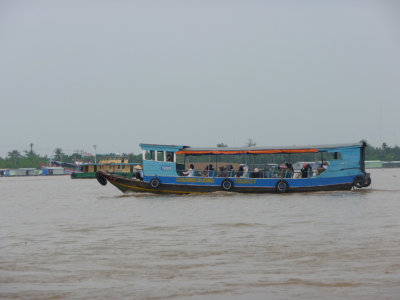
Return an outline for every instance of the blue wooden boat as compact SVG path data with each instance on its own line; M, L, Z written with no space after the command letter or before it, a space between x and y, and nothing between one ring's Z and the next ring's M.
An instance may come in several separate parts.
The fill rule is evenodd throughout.
M136 178L128 178L101 171L95 175L100 184L105 185L109 182L123 192L131 191L136 192L168 193L183 194L221 191L232 192L259 193L273 192L277 193L321 191L332 190L346 190L367 187L371 184L370 174L365 172L365 143L350 144L294 147L285 147L197 148L186 146L170 145L140 144L142 150L143 160L142 170L138 170ZM260 168L240 166L238 170L232 169L220 171L215 171L211 167L207 170L198 170L191 168L188 173L184 171L186 164L186 157L206 156L218 166L218 158L234 156L251 157L256 161L256 157L260 157L266 160L257 164ZM278 154L288 157L298 157L302 154L313 154L321 157L321 162L316 164L314 169L309 168L305 174L306 165L298 174L291 166L294 161L279 165L271 164L268 158ZM183 157L182 163L177 163L177 157L181 158ZM226 161L219 164L226 165ZM321 168L317 169L318 164Z

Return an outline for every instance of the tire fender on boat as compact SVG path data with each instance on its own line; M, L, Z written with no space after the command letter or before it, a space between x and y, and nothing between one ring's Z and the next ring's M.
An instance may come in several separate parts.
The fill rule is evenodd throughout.
M353 181L353 186L357 188L361 188L364 187L364 177L360 175L359 175L355 177Z
M289 185L286 180L281 180L277 182L275 187L276 191L276 192L280 193L284 193L288 191L289 187Z
M229 179L224 179L221 184L221 186L222 190L226 191L230 191L232 190L234 186L232 181Z
M370 186L371 182L372 182L370 177L366 178L365 178L363 182L363 187L367 187Z
M159 179L157 178L153 178L150 182L150 184L151 188L156 189L158 189L160 187L161 183Z
M99 172L96 173L96 178L99 183L104 186L107 184L107 180L105 176Z

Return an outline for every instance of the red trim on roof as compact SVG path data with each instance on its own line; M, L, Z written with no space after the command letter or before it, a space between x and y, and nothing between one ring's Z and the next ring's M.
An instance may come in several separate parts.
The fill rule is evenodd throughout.
M207 154L211 154L218 155L225 154L229 155L240 154L271 154L292 153L317 153L318 149L313 148L309 148L307 149L281 149L259 150L230 150L232 151L226 150L197 150L199 151L181 150L176 153L177 154L198 155Z

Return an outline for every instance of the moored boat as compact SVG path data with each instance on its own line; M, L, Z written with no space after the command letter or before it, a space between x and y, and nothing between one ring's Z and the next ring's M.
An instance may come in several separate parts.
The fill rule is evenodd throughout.
M72 179L77 179L96 178L96 172L102 171L124 177L131 177L134 172L134 165L138 165L135 163L129 163L127 157L110 157L102 159L98 162L92 162L84 163L80 164L80 172L74 172L70 175Z
M170 145L140 144L142 150L143 160L142 170L138 171L136 178L128 178L102 171L95 173L100 184L105 185L109 182L123 192L131 191L136 192L168 193L183 194L221 191L234 192L259 193L275 192L277 193L319 191L330 190L349 190L354 187L359 188L368 187L371 183L370 174L365 172L365 143L314 146L288 147L197 148L185 146ZM196 169L193 162L187 167L187 157L202 157L208 157L209 161L215 163L216 171L211 163L204 169ZM313 155L321 158L320 162L315 164L314 170L310 163L304 163L302 169L296 173L293 167L294 160L306 161L301 155L309 157ZM227 163L227 157L245 157L245 163L236 163L237 170L232 163ZM277 155L287 159L280 164L274 164L272 160L277 159ZM221 156L225 159L219 161L220 167L218 170L218 160ZM249 157L253 159L253 164L249 163ZM177 156L182 158L178 164Z
M73 173L82 173L80 164L76 163L77 162L71 163L56 161L52 160L50 163L50 166L53 167L60 167L64 169L64 173L62 174L70 175Z
M17 169L0 169L0 176L10 177L19 176L35 176L40 175L40 171L34 168L19 168Z

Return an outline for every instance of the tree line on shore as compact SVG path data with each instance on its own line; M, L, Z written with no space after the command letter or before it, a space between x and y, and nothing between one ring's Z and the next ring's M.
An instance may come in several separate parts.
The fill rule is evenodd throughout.
M39 168L43 164L48 165L51 159L53 160L72 163L76 161L87 162L95 162L95 156L87 156L82 153L75 153L68 155L63 152L61 148L56 148L53 153L52 157L42 156L34 152L32 148L33 144L31 144L31 149L28 151L19 152L18 150L11 150L5 158L0 157L0 168L6 169L7 168ZM387 143L383 143L380 147L375 147L369 144L366 149L366 160L396 161L400 161L400 147L398 146L390 147ZM100 154L96 155L97 162L105 158L114 157L123 157L128 158L129 163L142 163L142 155L133 153L118 155L114 153L110 153L108 154ZM204 156L200 157L192 158L191 161L206 161L210 158ZM257 144L250 139L246 146L254 146ZM218 143L216 147L227 147L227 145L223 143ZM304 160L308 160L312 161L313 157L304 157ZM277 157L273 160L282 160L282 157ZM233 160L239 160L242 158L237 158ZM324 160L329 160L326 156ZM292 159L296 159L293 156Z
M61 148L56 148L54 151L52 156L50 157L46 155L42 156L38 154L31 149L30 151L25 151L22 153L17 150L11 150L5 158L0 157L0 169L15 168L35 168L39 169L43 165L49 165L50 160L56 161L60 161L68 163L72 163L78 161L85 163L95 163L95 156L88 156L82 153L77 152L70 155L64 153ZM110 153L108 154L100 154L96 155L97 162L104 158L115 157L128 157L128 162L135 163L142 163L142 154L135 155L134 153L118 155L114 153Z

